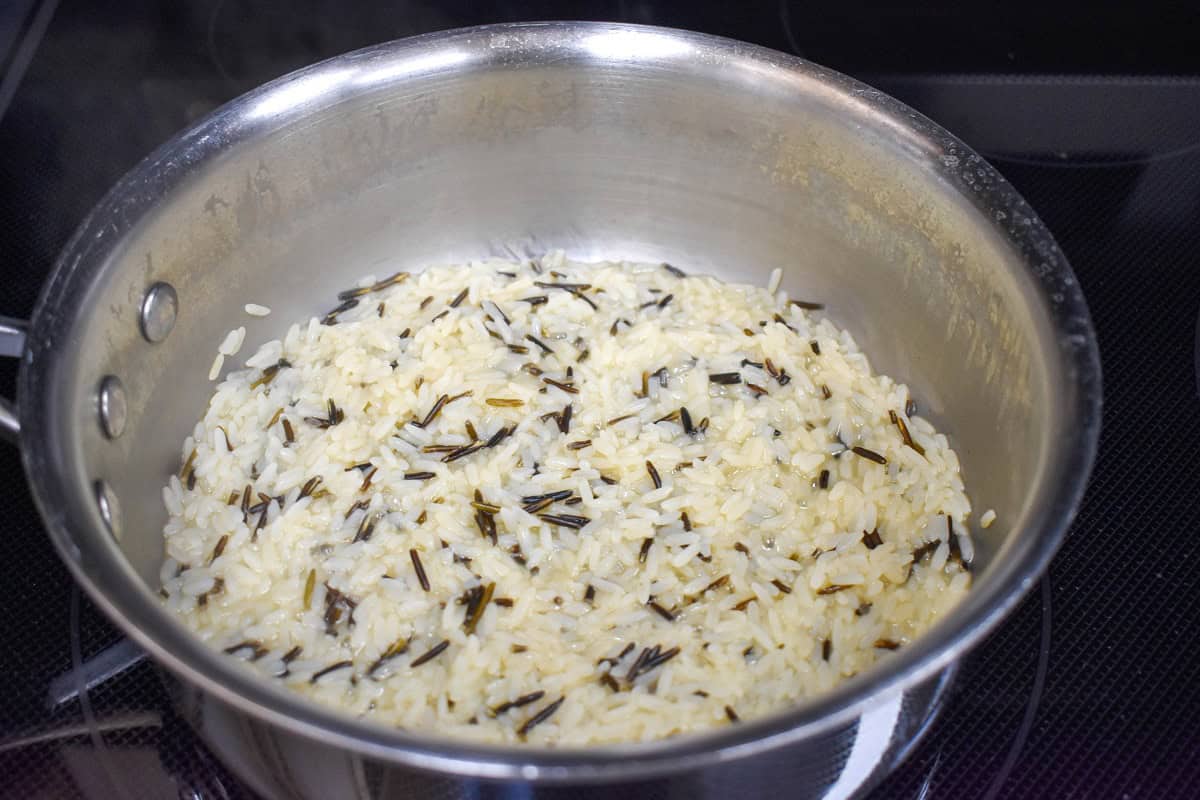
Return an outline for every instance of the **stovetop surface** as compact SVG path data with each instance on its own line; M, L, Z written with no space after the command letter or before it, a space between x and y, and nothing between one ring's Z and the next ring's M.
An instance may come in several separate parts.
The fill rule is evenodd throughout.
M1200 364L1200 79L1176 73L1192 66L1171 45L1184 35L1166 19L1160 52L1142 62L1122 48L1105 55L1081 44L1074 75L1029 74L1030 69L1064 69L1063 54L1019 38L1020 26L986 32L975 55L954 42L943 54L854 41L795 3L691 4L656 2L532 3L254 3L243 0L101 3L11 1L0 13L0 314L27 318L54 258L84 214L122 173L169 136L223 102L293 68L366 44L430 30L508 19L591 17L690 27L801 52L894 94L948 127L989 158L1041 214L1075 267L1099 330L1106 394L1099 462L1081 511L1059 556L1012 617L967 657L944 713L904 766L871 794L872 798L1047 797L1194 797L1200 774L1195 622L1200 613L1194 508L1200 477L1197 368ZM250 797L173 713L160 679L76 588L43 534L15 449L0 446L0 615L6 630L0 668L0 795L25 798L92 797ZM0 385L11 397L14 364L2 363ZM1134 65L1163 73L1112 77ZM935 72L949 63L975 72ZM1150 34L1131 26L1127 42Z

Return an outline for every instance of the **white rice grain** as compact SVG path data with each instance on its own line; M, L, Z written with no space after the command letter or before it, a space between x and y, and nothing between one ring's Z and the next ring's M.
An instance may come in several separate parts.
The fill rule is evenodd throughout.
M214 359L208 374L208 379L211 381L216 380L220 374L223 364L225 356L219 352Z
M246 333L245 327L240 327L229 332L217 350L221 355L230 356L236 355L243 343Z
M768 294L773 295L778 291L782 280L782 268L774 268L770 273L767 285L767 290Z

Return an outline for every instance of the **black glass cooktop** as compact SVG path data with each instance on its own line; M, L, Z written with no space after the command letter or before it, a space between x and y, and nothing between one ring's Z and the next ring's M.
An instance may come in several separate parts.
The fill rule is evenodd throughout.
M408 2L372 3L131 0L107 3L8 0L0 8L0 315L27 317L56 254L88 209L121 174L171 134L230 98L284 72L342 51L419 32L492 21L567 17L623 20L701 29L799 52L894 94L948 127L989 158L1039 211L1076 267L1099 331L1107 392L1099 460L1086 500L1064 548L1015 614L966 659L944 712L905 764L871 798L1166 798L1195 796L1200 779L1200 698L1194 630L1200 609L1195 501L1200 478L1197 368L1200 364L1200 83L1195 14L1039 11L970 12L956 4L894 4L883 10L855 1L820 10L798 2ZM5 623L0 672L0 795L24 798L117 797L250 797L173 713L157 673L77 590L43 535L15 450L0 446L0 618ZM0 385L11 396L14 365L2 363Z

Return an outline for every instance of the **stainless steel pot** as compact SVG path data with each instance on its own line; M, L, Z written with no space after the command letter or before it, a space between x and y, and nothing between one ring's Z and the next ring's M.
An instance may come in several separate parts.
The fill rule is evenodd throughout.
M94 601L178 680L181 705L218 752L260 791L275 796L390 795L421 788L454 794L507 792L615 781L668 794L785 789L792 796L842 791L852 773L871 783L902 756L936 706L953 661L1003 618L1038 576L1061 540L1086 483L1098 438L1101 370L1084 298L1064 258L1034 213L993 169L955 138L894 100L845 77L780 53L698 34L625 25L552 23L496 26L426 36L352 53L284 77L227 105L153 154L122 180L82 224L45 287L22 347L20 325L0 325L1 352L21 353L19 438L31 484L53 544ZM162 611L155 596L164 514L159 488L178 465L180 443L206 405L208 366L225 331L245 323L250 343L277 336L287 321L322 311L348 280L384 262L409 266L555 248L575 257L663 260L727 278L760 283L777 266L793 295L824 301L834 319L852 331L879 369L909 382L922 408L953 436L976 509L995 508L998 522L978 535L975 585L967 600L923 638L818 701L707 735L641 746L554 751L475 746L439 740L434 732L385 730L309 704L210 650ZM266 319L248 319L241 308L251 300L275 309Z

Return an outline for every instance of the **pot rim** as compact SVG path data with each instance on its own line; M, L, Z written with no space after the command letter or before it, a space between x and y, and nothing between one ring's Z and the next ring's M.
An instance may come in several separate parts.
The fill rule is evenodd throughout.
M490 25L432 33L351 52L286 75L224 105L159 148L119 181L83 222L59 258L36 307L19 380L22 452L34 497L56 550L95 603L158 662L215 699L266 723L387 762L471 777L549 782L597 782L658 777L697 767L708 767L821 735L852 721L876 697L899 692L936 674L984 637L1029 590L1059 546L1083 494L1095 457L1100 426L1101 376L1095 333L1077 280L1049 232L1016 191L985 161L943 129L898 101L842 75L789 55L725 38L658 27L614 23L546 22ZM1060 435L1057 491L1043 507L1034 509L1010 559L991 568L990 583L972 590L953 612L909 646L824 696L790 710L715 731L654 742L563 750L475 744L435 739L356 720L273 685L211 649L171 618L137 577L108 536L72 535L71 530L103 530L96 509L78 498L74 447L50 414L70 378L53 352L63 346L90 278L84 264L97 264L156 202L237 139L288 123L343 97L345 86L336 76L420 56L427 58L421 75L453 69L453 60L429 58L430 54L467 50L485 52L493 42L504 42L504 63L585 53L580 42L603 35L645 37L712 55L771 67L796 84L818 89L876 128L885 128L926 153L958 155L941 173L1020 254L1037 286L1058 346L1057 362L1067 377L1066 428ZM678 52L666 46L638 59L676 61ZM278 109L264 119L262 108ZM959 179L969 168L973 180Z

